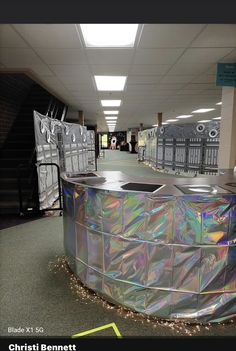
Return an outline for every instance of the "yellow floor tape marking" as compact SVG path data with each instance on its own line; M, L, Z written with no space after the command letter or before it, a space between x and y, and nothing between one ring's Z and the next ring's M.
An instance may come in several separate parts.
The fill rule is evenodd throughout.
M84 336L98 331L106 329L112 327L117 337L122 337L115 323L114 322L103 326L88 330L89 331L85 331L77 334L72 335L72 338L75 338Z

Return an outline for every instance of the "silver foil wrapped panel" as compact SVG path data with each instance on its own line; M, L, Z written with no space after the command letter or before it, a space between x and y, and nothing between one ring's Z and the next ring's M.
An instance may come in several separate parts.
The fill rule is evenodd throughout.
M193 322L217 322L236 316L236 195L231 194L213 195L184 195L180 196L164 195L154 196L146 193L106 190L73 183L63 179L65 251L76 262L71 267L83 283L113 303L121 304L144 314L169 319L182 319Z

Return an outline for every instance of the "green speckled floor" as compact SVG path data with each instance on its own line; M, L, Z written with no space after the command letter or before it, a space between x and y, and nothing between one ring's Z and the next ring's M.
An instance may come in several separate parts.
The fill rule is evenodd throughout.
M143 177L155 177L153 178L162 177L174 177L174 175L163 173L155 171L151 168L137 161L137 154L132 154L128 152L115 150L105 150L105 157L98 160L98 170L105 171L120 171L129 175L133 175Z

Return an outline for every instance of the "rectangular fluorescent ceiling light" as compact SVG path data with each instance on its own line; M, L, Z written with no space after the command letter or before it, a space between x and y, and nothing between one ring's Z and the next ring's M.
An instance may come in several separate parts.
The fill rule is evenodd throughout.
M217 105L222 105L222 102L218 102L218 103L215 104Z
M221 117L214 117L216 118L211 118L214 120L221 120Z
M194 115L181 115L179 116L175 117L178 119L183 119L192 117Z
M167 122L174 122L178 120L176 119L171 119L167 120Z
M121 104L121 100L101 100L102 107L103 106L107 107L110 106L120 106Z
M167 125L169 123L166 122L162 122L162 125ZM154 124L156 125L151 125L154 127L158 127L158 124Z
M210 120L200 120L197 122L206 123L212 121Z
M108 126L115 126L117 124L115 123L107 123Z
M83 36L86 47L134 47L135 40L138 28L138 24L80 24L80 26Z
M127 78L127 76L94 76L96 85L98 91L123 91Z
M113 110L109 111L103 111L105 115L116 115L120 112L117 110Z
M209 112L215 110L214 108L203 108L196 110L192 111L192 113L204 113Z
M105 119L108 120L117 120L118 117L116 116L105 116Z

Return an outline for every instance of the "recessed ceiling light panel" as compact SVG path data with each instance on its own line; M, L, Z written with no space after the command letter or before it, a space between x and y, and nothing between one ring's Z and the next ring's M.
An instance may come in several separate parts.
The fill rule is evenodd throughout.
M222 105L222 102L218 102L218 103L215 104L217 105Z
M179 119L183 119L192 117L194 115L180 115L175 118Z
M115 115L119 114L119 111L117 110L112 110L110 111L103 111L105 115Z
M126 82L127 76L94 76L96 85L98 91L123 91Z
M214 120L221 120L221 117L214 117L216 118L211 118Z
M116 24L80 24L80 26L83 36L86 47L133 47L134 45L138 28L138 24Z
M171 119L167 120L167 122L175 122L179 120L176 119Z
M200 108L200 109L192 111L192 113L204 113L209 112L215 110L214 108Z
M200 120L197 122L202 123L207 123L212 121L210 120Z
M116 116L105 116L105 119L108 120L117 120L118 117Z
M121 100L101 100L101 102L102 106L107 107L116 106L116 107L121 105Z

